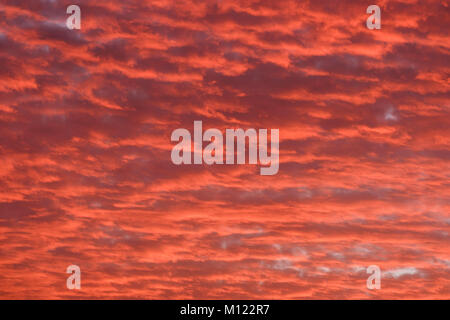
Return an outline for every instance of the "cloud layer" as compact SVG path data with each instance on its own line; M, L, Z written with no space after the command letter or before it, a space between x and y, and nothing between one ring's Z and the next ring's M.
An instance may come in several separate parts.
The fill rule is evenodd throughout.
M67 2L54 0L4 0L0 1L0 246L0 298L43 298L249 299L380 299L450 299L450 214L450 74L449 7L444 0L380 0L382 30L366 29L368 1L305 1L233 0L229 1L117 0L78 1L82 16L81 30L68 30L65 25ZM276 176L260 176L257 166L174 166L170 160L171 132L178 128L193 129L193 120L202 120L204 128L280 128L280 169ZM82 291L71 291L66 289L66 268L73 263L82 268ZM367 266L379 265L383 274L380 291L366 289Z

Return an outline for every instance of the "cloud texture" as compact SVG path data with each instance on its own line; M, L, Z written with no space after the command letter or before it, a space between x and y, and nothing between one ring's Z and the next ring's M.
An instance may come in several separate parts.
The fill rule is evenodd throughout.
M65 25L67 1L52 0L0 0L0 298L43 298L248 299L355 299L450 298L450 122L449 75L450 71L449 10L447 1L380 0L382 30L366 29L368 1L232 0L228 1L118 0L77 1L82 14L81 30L68 30ZM258 166L172 165L170 132L181 127L192 131L194 120L202 120L204 128L280 128L280 169L276 176L260 176ZM71 291L66 289L66 268L73 263L82 268L82 291ZM382 269L381 291L366 289L366 268L374 263Z

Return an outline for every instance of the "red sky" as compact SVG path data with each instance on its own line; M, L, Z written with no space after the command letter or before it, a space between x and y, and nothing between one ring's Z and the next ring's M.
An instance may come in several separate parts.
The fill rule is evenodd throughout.
M443 0L417 1L284 0L148 1L77 1L81 9L81 30L69 30L65 27L67 0L0 0L0 297L27 299L93 298L198 299L450 299L450 194L449 3ZM204 128L280 128L280 170L275 176L261 176L255 165L174 165L171 161L171 132L179 127L193 131L193 120L202 120ZM66 287L66 268L73 263L81 268L82 289L70 291ZM366 29L366 7L372 3L381 6L381 30ZM381 290L366 289L366 268L374 263L382 269Z

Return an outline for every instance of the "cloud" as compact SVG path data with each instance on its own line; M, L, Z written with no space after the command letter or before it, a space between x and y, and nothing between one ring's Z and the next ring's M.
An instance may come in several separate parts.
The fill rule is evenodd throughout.
M387 0L382 3L382 30L365 28L367 1L236 1L157 1L79 0L82 13L81 30L68 30L65 26L67 4L60 1L3 0L0 15L0 298L108 299L129 298L162 299L206 298L227 299L367 299L365 267L376 263L384 273L382 289L368 297L382 299L444 299L449 297L449 164L450 154L448 6L440 0L414 1ZM178 128L192 129L193 120L202 120L204 128L278 128L280 132L280 169L276 176L261 177L255 166L176 166L170 162L171 132ZM78 263L83 273L82 292L69 292L65 287L67 265Z
M415 275L419 273L419 272L420 271L413 267L407 267L403 268L399 268L391 270L386 271L382 274L386 277L390 277L389 276L394 278L397 279L406 275Z

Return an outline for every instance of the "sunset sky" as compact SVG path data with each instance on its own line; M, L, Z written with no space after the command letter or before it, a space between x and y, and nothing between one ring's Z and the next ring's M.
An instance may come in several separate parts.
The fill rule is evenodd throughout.
M450 3L445 0L205 0L78 0L0 0L0 298L7 299L450 299ZM261 176L258 165L174 165L171 160L171 133L179 127L192 131L195 120L201 120L204 128L280 129L279 172L274 176ZM68 30L66 8L73 3L81 7L81 30ZM368 30L366 8L373 3L381 7L381 30ZM369 265L378 265L382 271L381 290L369 290L366 285ZM81 290L67 290L67 266L76 264L81 270Z

